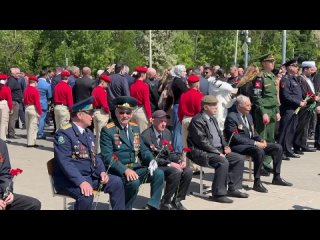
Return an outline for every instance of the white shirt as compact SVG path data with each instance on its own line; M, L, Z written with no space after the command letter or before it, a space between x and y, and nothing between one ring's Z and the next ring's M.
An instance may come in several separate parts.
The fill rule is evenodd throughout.
M81 127L74 122L73 122L77 127L80 133L83 134L85 130L85 129Z
M160 133L153 127L154 132L156 136L158 145L160 145L160 141L159 134L161 137L161 133Z
M128 139L129 139L128 128L130 127L128 125L126 126L127 128L126 134ZM124 126L120 124L123 130L124 130L125 126Z
M306 76L305 77L306 81L311 89L313 94L315 93L314 85L310 78Z

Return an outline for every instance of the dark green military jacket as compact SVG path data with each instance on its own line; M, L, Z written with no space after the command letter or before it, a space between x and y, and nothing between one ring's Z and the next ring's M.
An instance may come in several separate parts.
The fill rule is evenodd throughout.
M278 113L279 111L279 107L277 101L277 87L276 76L272 73L268 73L263 71L262 74L263 79L262 94L259 96L254 95L253 98L254 105L256 106L256 111L257 111L262 115L266 113L270 115L270 111L274 111L275 108Z
M154 158L153 155L145 145L142 140L140 136L140 131L138 125L130 122L128 126L129 140L125 132L119 124L112 122L103 127L101 131L100 139L101 155L107 169L111 163L109 171L121 177L128 168L133 168L141 166L148 166L151 160ZM112 158L112 154L114 154L118 157L119 161L114 161Z

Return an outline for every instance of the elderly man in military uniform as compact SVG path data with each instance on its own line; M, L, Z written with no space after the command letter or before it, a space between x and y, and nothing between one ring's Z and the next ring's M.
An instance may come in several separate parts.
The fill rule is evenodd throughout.
M122 177L125 187L125 203L128 210L132 209L133 203L137 196L141 184L146 183L151 183L151 196L147 204L146 208L152 210L159 209L162 190L164 182L164 175L163 171L157 168L157 163L154 159L153 155L144 144L140 135L140 130L137 124L130 122L132 116L132 112L137 105L137 101L131 97L122 96L115 99L113 103L116 107L115 113L116 117L115 121L106 125L101 132L100 145L102 158L106 166L110 167L110 171L116 175ZM116 154L120 160L111 164L112 158L112 154Z
M256 78L253 82L253 98L252 96L255 111L254 115L256 130L260 136L263 136L264 140L270 143L275 143L275 134L276 122L280 121L281 117L279 107L277 101L277 85L276 76L271 72L274 68L275 59L273 54L269 53L264 55L259 58L262 66L263 66L262 74L262 78ZM271 165L272 160L270 156L265 156L263 167L261 170L261 175L269 175L273 171Z
M296 132L298 121L297 113L294 112L298 107L302 108L306 106L307 102L304 101L302 97L302 91L299 83L297 77L298 72L299 68L297 59L292 59L284 64L287 69L287 75L281 78L280 85L280 103L281 101L280 111L281 115L279 143L282 145L284 155L283 159L288 161L290 157L295 158L300 158L300 156L296 154L292 151L294 137Z
M182 205L181 201L185 199L187 194L188 189L192 179L192 172L191 168L186 166L186 163L180 154L172 152L167 148L165 143L171 144L172 140L171 133L166 127L169 116L162 110L158 110L153 113L152 118L152 126L147 129L141 134L144 142L149 148L153 153L155 157L158 156L158 162L159 168L164 171L166 184L165 191L162 199L161 210L186 210L186 208Z
M100 156L95 154L94 135L88 128L92 123L93 108L92 106L93 98L91 97L79 102L71 107L72 111L72 122L65 125L57 131L55 138L54 144L55 166L53 176L56 190L60 193L69 195L76 200L74 210L90 210L92 206L94 198L93 193L93 189L98 189L102 185L102 189L105 193L109 193L111 205L113 210L125 210L125 197L124 188L121 180L118 176L108 175Z

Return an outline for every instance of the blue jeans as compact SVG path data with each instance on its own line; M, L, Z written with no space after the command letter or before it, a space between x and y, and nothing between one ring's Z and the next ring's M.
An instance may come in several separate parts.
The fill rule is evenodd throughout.
M47 110L42 109L42 114L39 119L39 123L38 134L37 133L38 137L43 137L44 133L45 121L47 113Z
M182 127L178 117L178 110L179 104L175 104L173 107L173 111L172 115L173 119L173 146L174 152L178 153L182 153L183 146L182 137Z

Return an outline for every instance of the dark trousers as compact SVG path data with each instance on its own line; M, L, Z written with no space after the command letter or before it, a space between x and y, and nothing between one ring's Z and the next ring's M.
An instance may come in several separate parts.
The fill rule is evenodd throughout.
M308 136L310 136L310 137L314 135L315 134L315 130L317 122L317 114L313 109L313 115L310 120L308 132Z
M320 114L317 114L317 121L315 133L315 138L314 147L320 147Z
M298 123L298 117L295 113L294 115L294 110L284 110L286 111L281 111L281 118L280 127L279 132L280 130L279 143L283 149L283 153L286 154L293 154L292 148L295 134Z
M23 103L20 103L19 106L19 117L21 121L23 126L25 126L25 108Z
M294 139L294 145L293 143L294 148L298 150L301 148L306 148L308 147L307 143L308 137L308 132L311 119L312 120L314 113L313 115L313 111L309 111L308 109L304 108L305 109L301 109L298 115L298 122Z
M142 167L134 170L139 175L139 179L134 181L130 181L128 182L124 176L123 179L125 186L125 206L127 210L131 210L134 202L138 194L140 185L144 183L151 183L151 189L150 198L147 204L152 207L159 209L162 191L164 183L164 174L162 170L158 169L157 169L153 172L153 176L151 176L147 167Z
M41 203L38 199L31 197L19 194L15 194L14 192L14 200L11 204L6 207L7 210L40 210L41 208Z
M110 203L112 207L112 210L125 210L125 199L123 183L120 177L112 175L107 175L109 176L109 180L105 186L103 191L110 194ZM82 195L80 187L76 186L69 186L59 191L59 193L65 194L68 195L76 200L76 202L74 208L76 210L91 210L94 199L94 195L88 196ZM93 189L97 189L99 184L99 180L97 179L92 179L92 185Z
M254 164L254 175L255 179L260 179L260 173L265 155L271 156L273 160L273 168L274 176L276 176L280 175L283 151L281 145L272 143L268 143L266 148L262 149L252 145L239 145L232 147L232 150L236 152L244 155L248 155L252 157Z
M212 153L208 154L208 165L215 169L214 178L212 184L212 192L213 196L219 196L227 194L227 184L229 190L232 191L242 188L242 184L244 167L244 157L236 153L232 152L224 157L217 154Z
M171 202L171 201L173 197L174 202L176 200L180 201L185 199L192 179L193 174L191 168L187 167L182 170L184 171L181 171L173 167L165 166L161 166L163 167L159 167L164 173L166 184L164 194L162 198L162 203L167 204Z
M9 114L8 132L8 136L10 137L14 137L15 135L15 126L17 119L18 121L19 111L19 103L15 101L12 101L13 108L13 112L10 116Z

